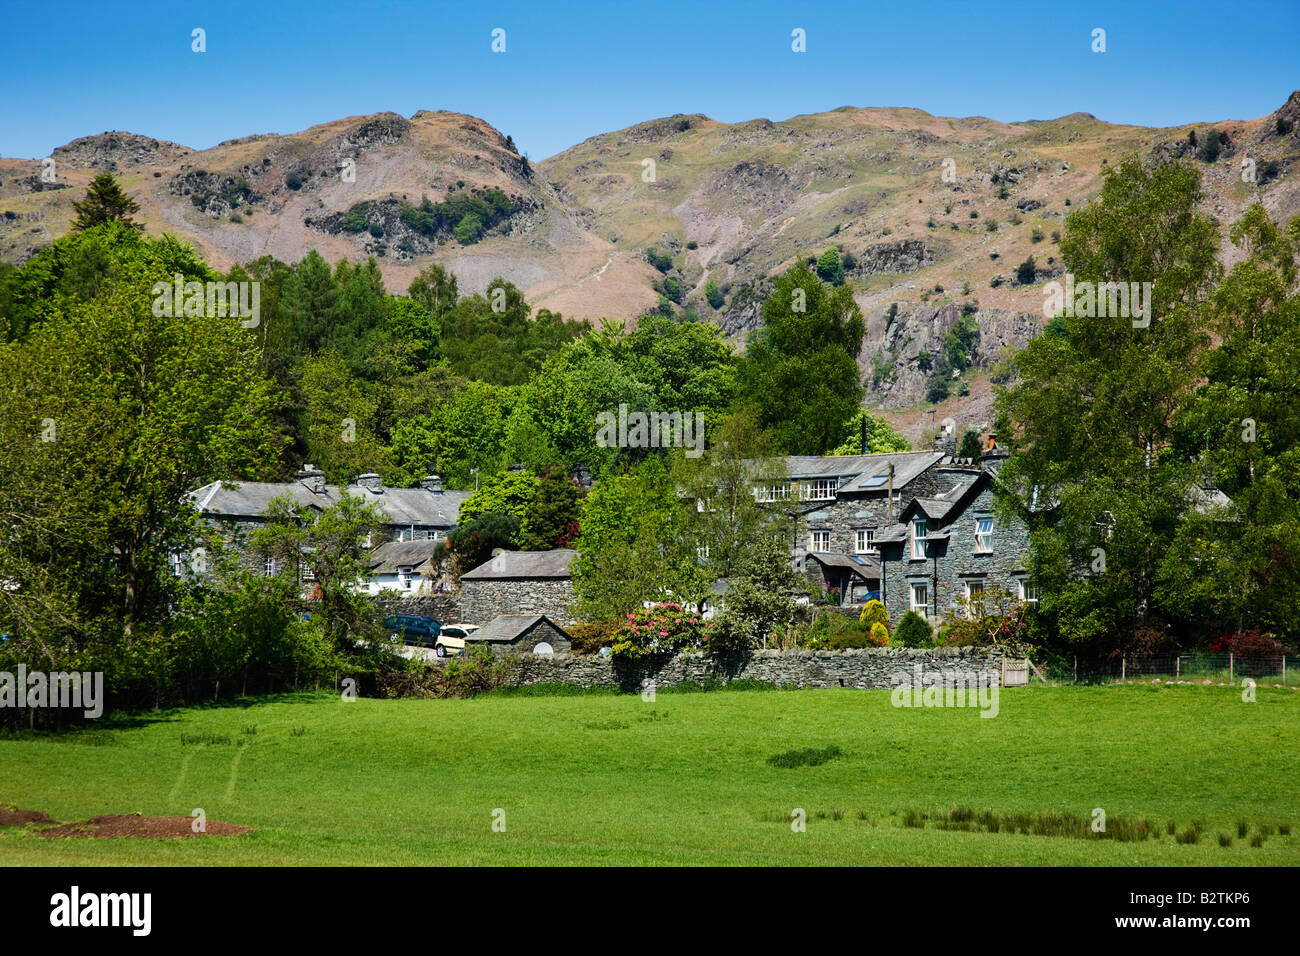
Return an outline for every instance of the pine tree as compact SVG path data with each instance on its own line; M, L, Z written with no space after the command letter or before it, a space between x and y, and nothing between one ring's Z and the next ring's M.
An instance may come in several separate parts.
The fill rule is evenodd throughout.
M92 181L83 200L72 202L77 214L73 228L79 231L109 222L119 221L132 226L139 226L130 217L141 208L122 191L114 177L108 173L99 173Z

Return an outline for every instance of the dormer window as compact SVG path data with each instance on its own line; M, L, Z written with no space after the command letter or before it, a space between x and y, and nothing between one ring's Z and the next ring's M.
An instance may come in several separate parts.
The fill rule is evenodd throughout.
M813 479L805 486L808 500L831 500L835 499L838 483L838 478Z
M913 529L912 554L913 559L924 559L926 556L925 546L927 530L927 519L924 517L918 517L913 520L912 525Z
M758 486L755 490L755 496L757 501L763 503L770 503L788 500L790 495L790 487L787 483L778 485L766 486Z

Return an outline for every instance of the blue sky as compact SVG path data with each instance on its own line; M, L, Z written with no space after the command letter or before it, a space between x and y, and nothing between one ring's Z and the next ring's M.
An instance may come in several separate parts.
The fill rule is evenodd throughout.
M1300 83L1300 0L1056 3L867 2L800 4L754 0L744 3L442 3L278 0L223 2L11 3L0 14L0 155L35 158L76 137L118 128L202 149L236 136L265 132L288 133L343 116L391 110L407 116L419 109L448 109L482 116L537 161L592 135L672 113L702 112L719 120L779 119L845 106L914 106L942 116L983 115L1008 122L1088 111L1107 121L1157 126L1261 116L1277 108ZM191 29L206 29L207 53L191 52ZM791 30L806 30L807 53L791 52ZM491 52L491 31L506 30L506 53ZM1105 28L1107 52L1093 54L1091 33Z

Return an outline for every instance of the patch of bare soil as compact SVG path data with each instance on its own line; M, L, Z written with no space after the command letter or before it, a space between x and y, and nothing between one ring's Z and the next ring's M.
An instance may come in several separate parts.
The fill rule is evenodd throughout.
M0 827L6 827L23 826L29 824L39 824L52 825L57 823L44 812L38 811L26 810L0 806Z
M248 832L250 828L216 821L206 821L204 832L196 833L192 827L195 819L188 817L149 817L115 814L98 816L80 822L65 824L41 831L41 835L48 838L108 838L131 837L149 839L170 839L200 836L235 835Z

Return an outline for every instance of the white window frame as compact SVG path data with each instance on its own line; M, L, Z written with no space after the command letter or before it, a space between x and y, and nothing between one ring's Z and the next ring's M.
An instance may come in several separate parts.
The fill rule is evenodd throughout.
M1018 584L1018 596L1021 603L1035 604L1039 603L1039 591L1037 586L1031 583L1024 577L1017 578Z
M264 559L263 566L263 575L269 577L274 576L276 572L276 561L274 556L269 556Z
M313 582L316 580L313 572L308 564L300 560L300 577L302 582Z
M705 544L697 546L696 550L697 552L697 559L701 561L705 561L709 558L710 552L710 545L706 542Z
M982 596L987 593L987 587L984 579L966 579L964 583L965 596L967 605L967 618L973 618L974 614L973 602L977 594Z
M403 590L411 590L414 575L412 566L399 566L397 569L397 575L399 584Z
M855 547L855 553L862 554L873 554L878 552L874 541L876 529L872 528L870 529L855 529L854 533Z
M975 542L974 552L978 554L986 554L993 553L993 546L992 539L994 528L994 519L990 517L977 517L976 521Z
M815 530L810 533L810 552L825 553L830 551L830 534L829 530ZM825 548L818 548L817 543L820 537L825 543Z
M772 503L789 500L790 494L790 484L778 484L780 485L762 486L756 487L756 500L761 503Z
M926 556L925 547L928 529L928 521L924 516L912 519L912 560L923 560Z
M909 583L909 597L910 609L928 618L929 614L929 584L924 582ZM921 604L917 602L917 595L918 589L924 593L924 600Z
M834 500L838 489L838 478L819 478L808 481L804 488L804 499L817 501L826 500Z

